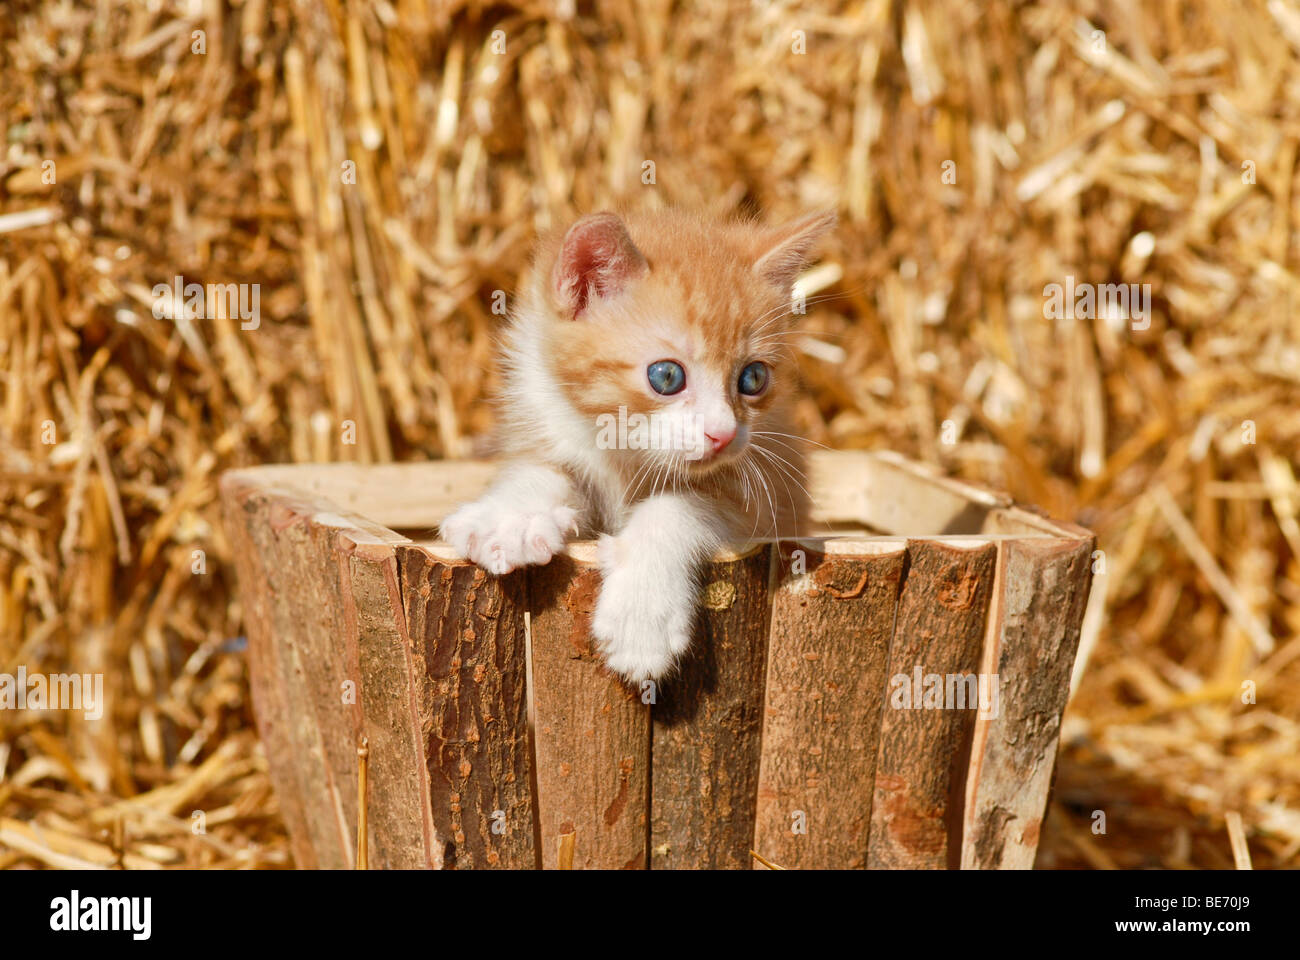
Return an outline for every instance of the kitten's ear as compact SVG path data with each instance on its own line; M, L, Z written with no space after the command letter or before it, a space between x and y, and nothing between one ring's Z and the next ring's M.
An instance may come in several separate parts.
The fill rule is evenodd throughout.
M560 252L552 273L552 282L556 304L561 313L574 318L581 316L592 297L609 297L619 292L627 283L648 271L648 265L640 250L633 243L622 220L613 213L603 212L582 217L570 227L563 240Z
M756 274L785 292L789 292L797 274L804 264L809 252L817 241L835 225L837 217L834 209L825 209L810 214L763 233L757 245L756 258L753 268Z

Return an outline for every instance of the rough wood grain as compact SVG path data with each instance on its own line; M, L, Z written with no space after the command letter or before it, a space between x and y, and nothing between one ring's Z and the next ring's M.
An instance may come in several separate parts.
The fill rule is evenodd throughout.
M327 847L316 845L326 867L354 865L357 811L356 744L362 725L359 709L344 702L344 682L357 683L355 668L338 639L342 635L341 612L334 530L313 523L313 505L282 493L271 503L267 531L271 534L263 548L272 565L271 580L280 604L286 608L291 622L281 625L278 638L279 654L284 659L286 688L300 747L321 764L322 782L306 795L314 801L311 816L327 825L332 843Z
M655 688L652 708L651 865L653 869L693 868L712 869L749 867L757 791L765 663L769 629L769 587L771 546L765 545L726 559L717 559L703 570L697 626L691 647L675 674L663 679Z
M240 590L265 595L264 614L248 620L255 701L277 787L300 865L347 869L355 862L357 743L362 733L369 738L369 865L374 868L427 866L432 863L433 845L427 781L421 758L418 709L422 672L416 669L406 635L394 547L405 539L360 517L340 513L312 494L270 482L256 471L238 471L223 479L227 527L251 546L257 557L244 562Z
M657 690L655 710L606 671L592 648L588 622L600 587L590 544L571 544L568 556L511 578L489 578L436 543L420 544L349 509L378 516L395 529L428 529L447 506L479 489L493 470L487 463L279 466L233 471L221 481L226 527L236 554L257 720L298 866L350 868L357 842L357 738L369 738L369 866L378 867L558 866L562 837L575 867L742 866L750 843L782 866L860 866L864 841L868 866L1028 866L1034 855L1087 587L1090 534L886 454L821 453L812 466L824 522L946 534L934 540L827 540L802 582L783 573L774 594L761 556L725 558L713 567L698 639L681 675ZM999 677L999 713L890 708L890 676L981 670ZM536 763L530 763L524 670L534 668ZM522 653L521 618L533 613L532 659ZM791 810L805 811L808 835L792 832ZM774 601L773 633L762 628ZM765 683L764 713L754 712Z
M905 556L905 541L882 544L858 544L851 555L820 552L810 544L782 544L774 592L754 850L785 868L857 869L865 866L880 724L891 640Z
M606 670L593 648L589 625L601 579L595 565L560 555L544 566L529 569L537 794L543 868L557 868L560 836L573 833L573 865L575 869L647 867L650 730L649 705Z
M281 814L288 828L295 864L304 869L343 865L344 850L340 836L326 829L317 834L307 813L308 783L324 781L323 766L312 757L300 762L279 645L274 641L292 629L291 611L271 586L275 568L269 547L269 499L232 472L224 475L221 485L224 525L234 551L244 626L247 633L250 687L256 723L268 760L269 774L280 804Z
M999 584L983 671L995 673L998 679L997 712L980 712L975 728L968 785L962 863L965 869L1030 869L1033 865L1056 757L1061 720L1091 583L1091 553L1096 541L1089 539L1004 541L1001 545Z
M335 621L340 606L329 535L313 528L314 505L293 491L232 481L227 488L231 495L228 524L243 525L242 533L255 548L257 569L248 574L268 598L270 618L264 625L248 620L251 665L261 676L254 699L260 722L279 726L280 734L273 737L281 771L276 785L291 800L284 816L295 839L295 854L306 856L305 865L342 869L353 864L356 807L354 730L344 718L339 683L327 697L321 659L313 654L324 636L329 644L339 635Z
M441 846L437 853L444 868L532 868L536 866L526 697L524 612L527 602L525 573L493 578L473 564L431 556L427 551L410 546L398 548L408 629L429 680L422 714L435 834Z
M929 540L911 540L908 549L908 566L899 601L888 671L889 683L882 719L868 847L868 868L956 868L960 863L960 844L966 772L975 713L968 703L956 709L956 694L965 690L961 683L948 683L948 677L975 675L979 668L996 560L995 545L957 546ZM912 679L936 674L944 678L945 708L927 709L914 703Z
M362 731L370 743L368 776L371 784L368 805L371 839L369 853L371 868L406 869L441 866L442 844L434 832L427 767L424 762L424 737L421 709L426 697L423 653L415 649L407 634L394 543L353 527L339 532L337 554L343 618L343 640L349 652L357 651L358 698L363 720Z

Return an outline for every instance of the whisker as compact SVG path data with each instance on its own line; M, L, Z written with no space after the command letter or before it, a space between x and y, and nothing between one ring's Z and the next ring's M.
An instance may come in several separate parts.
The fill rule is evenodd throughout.
M758 504L757 499L757 494L755 494L755 499L754 522L749 535L749 539L754 539L758 531L761 518L761 508ZM747 478L750 471L756 471L756 466L747 459L743 459L738 462ZM755 473L756 480L761 478Z
M805 476L804 471L800 468L796 466L774 451L763 447L757 443L752 445L754 449L759 451L772 458L789 471L789 476L802 486L800 479ZM804 489L805 494L808 492Z
M773 443L782 445L793 454L799 454L803 452L790 445L779 437L770 437ZM772 435L765 433L761 435L765 437L769 437ZM756 432L753 436L760 436Z
M633 480L635 484L631 492L626 498L629 504L634 501L642 486L648 477L650 468L654 465L654 461L648 460L639 467L634 475Z
M783 471L778 470L778 476L782 483L787 495L787 497L792 509L792 514L797 514L797 505L794 497ZM770 457L770 452L756 446L753 448L756 452ZM776 519L774 515L773 520L775 524Z
M828 445L806 437L773 431L751 431L751 436L759 436L782 437L804 442L817 446L823 449L831 449Z
M811 499L809 492L800 480L780 464L785 463L791 470L795 469L773 452L755 444L752 449L768 458L776 458L774 462L786 491L792 510L792 518L797 518L799 513L798 504L794 497L787 480L792 481L807 499Z
M766 498L769 512L768 518L771 525L775 530L775 522L777 513L770 483L756 462L750 462L755 469L756 478L760 481L760 487Z

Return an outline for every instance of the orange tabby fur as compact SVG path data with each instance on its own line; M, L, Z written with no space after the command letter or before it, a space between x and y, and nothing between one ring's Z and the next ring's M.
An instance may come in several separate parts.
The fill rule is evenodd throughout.
M670 671L691 642L700 567L726 541L798 535L808 519L801 448L788 423L797 375L788 351L792 282L811 246L835 221L827 211L772 229L741 222L718 223L683 211L626 215L592 214L544 240L504 338L501 431L505 465L490 490L443 522L443 536L493 575L549 561L571 535L598 536L602 582L591 630L609 667L632 681L655 680ZM647 418L664 428L648 443L631 425Z
M775 266L776 282L756 282L754 265L764 254L800 233L818 235L835 222L833 213L819 213L778 229L741 221L719 223L688 212L671 211L624 214L628 235L647 261L648 273L629 284L619 297L624 308L608 310L595 320L570 320L548 316L542 343L546 364L556 372L568 403L591 421L624 405L629 413L651 415L664 399L644 389L645 369L625 356L628 342L654 336L666 357L687 351L688 368L730 372L740 358L763 360L772 370L771 386L758 398L731 398L736 420L782 436L757 437L752 442L787 464L759 455L750 460L767 485L770 499L758 489L759 481L751 477L747 496L740 463L727 463L713 470L688 470L674 481L718 500L736 537L796 536L807 521L803 445L793 439L790 412L796 389L796 373L788 347L790 284L802 260L803 248ZM540 242L526 290L532 305L551 304L550 282L565 233L558 229ZM502 449L508 456L547 457L549 444L527 422L508 416L502 421ZM609 451L625 483L631 483L640 463L635 451ZM620 504L627 508L652 492L648 481ZM584 529L589 533L604 525L598 522Z

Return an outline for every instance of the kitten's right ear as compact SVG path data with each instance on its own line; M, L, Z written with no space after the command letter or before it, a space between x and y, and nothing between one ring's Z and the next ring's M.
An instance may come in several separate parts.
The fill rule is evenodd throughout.
M754 272L786 293L790 291L796 276L810 250L821 237L834 227L837 218L835 210L828 207L763 233L760 238L761 248L753 267Z
M552 272L552 285L557 308L563 315L573 318L580 317L593 297L609 297L618 293L627 283L648 271L648 263L632 241L621 219L613 213L603 212L582 217L570 227L563 240L558 258Z

